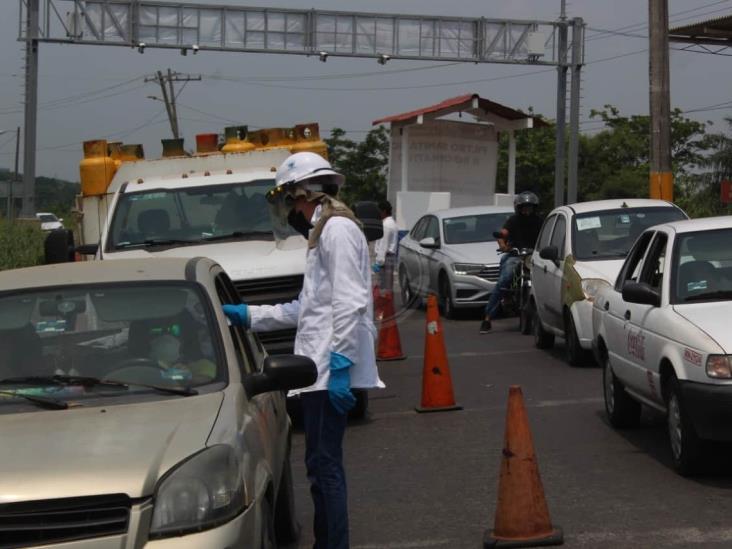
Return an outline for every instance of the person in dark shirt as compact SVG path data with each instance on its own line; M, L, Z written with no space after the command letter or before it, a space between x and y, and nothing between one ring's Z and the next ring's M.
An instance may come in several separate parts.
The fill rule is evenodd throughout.
M539 200L535 193L525 191L516 196L514 200L515 214L507 219L498 239L499 249L504 252L508 252L512 249L533 248L538 237L542 224L542 220L535 211L539 204ZM521 260L518 256L507 253L503 253L500 260L500 273L494 290L485 309L484 316L480 328L480 333L488 333L491 328L491 321L496 317L502 292L510 289L514 272Z

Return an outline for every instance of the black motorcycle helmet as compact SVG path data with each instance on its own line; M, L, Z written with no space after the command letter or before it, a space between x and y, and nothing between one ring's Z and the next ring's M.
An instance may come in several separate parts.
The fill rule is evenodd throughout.
M514 201L514 209L516 213L520 213L521 207L526 206L531 206L537 209L539 204L539 200L538 196L534 193L529 191L525 191L515 196Z

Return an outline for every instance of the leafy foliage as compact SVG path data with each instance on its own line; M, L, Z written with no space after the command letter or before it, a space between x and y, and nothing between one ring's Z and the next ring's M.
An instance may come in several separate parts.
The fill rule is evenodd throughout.
M389 138L387 130L382 126L369 131L364 141L358 142L346 138L346 132L339 128L334 128L331 132L331 137L324 139L328 147L330 161L334 168L346 177L346 182L342 188L340 196L343 201L348 204L361 200L373 200L378 201L386 196L386 188L389 152Z

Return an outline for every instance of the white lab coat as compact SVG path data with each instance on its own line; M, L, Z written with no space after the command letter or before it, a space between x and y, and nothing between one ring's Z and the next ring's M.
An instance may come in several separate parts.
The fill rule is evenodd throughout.
M383 266L385 263L387 254L395 255L397 253L398 239L398 228L393 216L388 216L383 219L383 237L376 242L375 247L375 259L376 263Z
M335 216L329 219L323 228L317 247L308 250L302 291L297 300L286 304L255 306L249 307L252 330L256 332L277 330L297 327L294 352L311 358L317 366L318 376L315 384L306 388L290 391L290 396L300 393L327 389L330 369L330 352L337 352L349 358L354 364L350 369L351 388L385 388L378 375L375 356L375 343L376 331L373 321L373 307L371 289L371 275L367 242L360 228L351 219ZM315 225L322 210L318 206L310 222Z

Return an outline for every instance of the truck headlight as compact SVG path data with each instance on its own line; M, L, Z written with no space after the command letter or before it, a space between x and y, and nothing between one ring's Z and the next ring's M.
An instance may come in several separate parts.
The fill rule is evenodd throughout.
M455 263L451 265L456 275L467 275L478 276L483 269L485 265L479 264L459 263Z
M587 301L593 302L599 291L603 288L610 286L610 285L606 280L602 279L591 278L589 279L583 279L581 282L581 287Z
M241 471L241 464L232 447L225 445L217 445L204 450L178 465L160 481L156 489L153 515L150 533L150 538L162 538L206 530L227 522L243 511L247 504Z
M732 355L710 355L707 360L706 365L706 372L709 377L716 378L728 379L732 378Z

